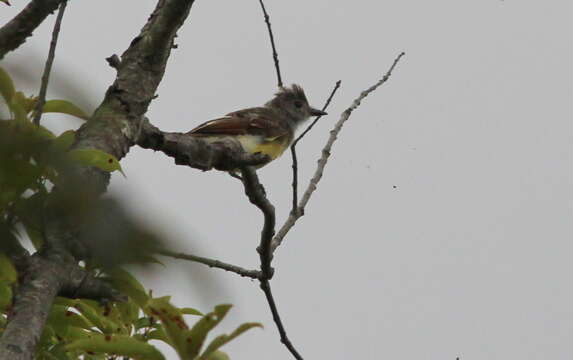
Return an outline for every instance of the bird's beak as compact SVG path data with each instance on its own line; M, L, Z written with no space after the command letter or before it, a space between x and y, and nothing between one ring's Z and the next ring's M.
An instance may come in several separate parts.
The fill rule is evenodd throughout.
M312 108L310 108L310 114L313 116L321 116L326 115L328 114L324 111Z

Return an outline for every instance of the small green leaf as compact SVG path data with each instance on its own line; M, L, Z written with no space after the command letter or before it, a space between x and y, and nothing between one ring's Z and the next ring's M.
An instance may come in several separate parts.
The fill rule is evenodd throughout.
M75 341L65 347L68 350L80 350L93 353L104 353L130 357L140 360L165 360L164 356L153 346L145 342L137 340L129 336L111 335L95 335L91 337L92 338Z
M73 130L68 130L59 135L56 139L53 140L53 145L56 149L57 150L63 152L68 151L71 146L75 140L75 131Z
M94 328L94 324L82 315L76 312L70 311L69 307L64 305L54 304L51 309L48 318L47 322L52 326L56 333L60 336L65 336L69 326L88 330Z
M165 297L150 299L146 308L145 311L148 315L161 320L161 325L158 329L162 329L166 336L167 342L173 346L182 359L193 358L186 355L187 354L188 334L188 327L183 318L181 311L176 307L170 303L170 296L165 296Z
M120 268L115 268L106 270L107 275L106 280L114 287L130 297L141 309L145 308L150 298L142 284L128 272Z
M113 321L100 310L102 309L98 309L96 303L89 300L81 300L75 299L75 300L59 297L58 296L55 303L75 308L77 310L91 323L101 331L106 334L116 333L118 329L122 329L120 325Z
M77 106L69 101L65 100L49 100L45 102L42 111L44 113L61 113L71 115L79 118L84 120L88 120L89 116L81 109Z
M8 0L0 0L2 2L8 5L8 6L12 6L11 5Z
M6 103L10 106L12 101L11 101L15 91L14 85L12 80L8 73L2 68L0 66L0 94L4 99Z
M216 305L213 312L209 313L196 323L189 332L188 339L192 339L188 347L186 355L190 358L194 358L199 355L200 350L209 332L222 321L232 306L229 304Z
M245 332L252 328L256 327L263 328L262 324L258 323L245 323L241 325L229 335L226 334L220 335L214 339L208 346L199 359L200 360L206 360L217 350L221 347L240 335Z
M6 311L11 307L12 303L12 287L6 284L0 284L0 314Z
M12 263L6 254L0 252L0 283L7 284L12 284L16 282L18 275L16 270Z
M192 308L186 307L187 308L182 308L180 309L181 313L185 314L186 315L191 315L204 316L204 314L197 310Z
M99 168L104 171L111 172L118 170L125 176L122 170L119 162L115 156L109 154L97 149L74 149L69 152L69 155L72 160L77 162L85 166L94 166Z

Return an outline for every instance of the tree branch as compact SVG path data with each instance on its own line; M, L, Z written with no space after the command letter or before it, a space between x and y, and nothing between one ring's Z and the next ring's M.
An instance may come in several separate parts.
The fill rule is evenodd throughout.
M188 166L206 171L214 168L219 170L228 171L245 166L249 166L261 164L268 160L267 156L262 154L251 154L245 153L239 143L231 139L227 139L213 143L209 143L199 138L193 137L183 133L169 132L163 132L144 119L141 124L141 128L137 137L136 142L140 147L160 151L175 159L175 164L180 165Z
M271 250L271 242L275 232L275 225L276 221L275 214L275 208L266 197L263 185L261 184L255 171L252 167L243 167L241 170L245 192L251 203L258 207L264 215L264 222L261 234L260 245L256 248L259 254L261 265L261 279L267 280L272 278L273 274L273 270L271 264L273 256Z
M302 356L298 352L288 337L277 308L271 289L269 280L260 280L260 286L264 293L272 313L273 319L278 329L280 336L281 341L287 348L291 353L297 360L303 360Z
M9 52L17 48L24 43L27 37L31 36L33 31L43 22L45 18L55 10L65 0L32 0L22 11L0 29L0 60Z
M295 140L290 147L292 160L293 179L292 182L293 193L292 208L291 212L295 212L298 207L298 163L296 151L296 146L301 139L309 132L323 115L318 115L314 120ZM338 80L326 101L324 107L323 105L322 111L325 111L328 107L332 99L336 92L339 88L341 84L341 80Z
M50 74L55 55L55 51L62 20L67 4L67 0L64 0L60 5L52 33L52 37L49 50L42 77L40 90L34 112L34 116L33 123L39 126L44 104L45 105L47 88Z
M200 263L208 266L212 268L217 268L225 270L231 272L235 273L243 277L247 277L255 279L259 279L261 275L261 272L257 270L250 270L234 265L222 262L218 260L194 255L190 254L180 253L173 252L168 250L159 250L158 253L165 256L178 259L187 260L194 262Z
M154 11L138 35L123 54L117 70L116 80L109 88L102 103L95 112L90 120L76 132L76 141L72 148L97 149L111 154L119 159L123 157L138 138L142 120L163 76L176 33L189 13L194 0L159 0ZM14 312L0 341L0 360L31 359L46 319L47 311L50 307L56 294L63 290L65 274L77 264L77 260L68 255L65 245L77 242L76 229L72 228L73 221L67 221L74 215L49 208L45 212L49 217L46 222L45 245L61 261L51 261L52 271L33 270L23 282L15 297ZM65 191L56 189L51 195L57 199L81 194L81 198L86 200L106 190L109 179L109 174L93 167L83 167L79 166L62 175ZM20 25L29 33L19 38L24 39L38 25L28 26L22 25L22 18L30 20L30 14L19 18L19 24L7 28L0 29L0 51L11 47L5 45L6 40L18 33ZM44 11L47 2L34 1L35 6L43 5Z
M260 257L261 266L260 287L264 293L272 313L273 319L276 325L280 335L281 341L296 359L302 360L301 356L297 351L289 339L283 324L279 313L271 290L270 283L274 271L271 266L273 255L271 244L275 229L275 210L273 206L266 197L264 188L260 182L256 173L252 167L243 167L241 170L245 192L251 203L258 207L264 215L264 221L260 243L257 249Z
M264 5L263 0L259 0L260 5L263 12L265 22L267 26L268 31L271 44L272 50L273 59L277 77L277 85L280 89L283 85L279 63L278 53L277 52L271 25L269 16Z
M296 211L291 212L289 216L274 238L271 247L273 252L280 246L284 238L297 221L304 213L304 209L322 177L323 172L331 152L332 147L345 122L348 120L351 114L360 104L363 99L389 79L394 69L400 60L406 54L402 51L395 59L393 63L382 79L372 86L361 93L359 97L353 101L352 105L343 112L339 120L332 131L326 144L322 151L322 155L318 162L317 168L298 206Z
M83 297L97 300L116 301L123 301L127 299L106 283L90 275L86 275L85 270L80 268L69 254L52 248L48 248L43 251L38 252L27 259L24 266L18 266L23 276L14 300L14 306L9 317L9 323L0 340L0 360L28 360L34 357L36 344L42 334L43 328L53 301L57 295L72 297Z

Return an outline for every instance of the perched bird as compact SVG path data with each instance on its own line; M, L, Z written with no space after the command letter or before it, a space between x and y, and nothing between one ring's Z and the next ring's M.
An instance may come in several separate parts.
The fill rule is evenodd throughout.
M311 107L302 88L294 84L289 88L282 88L275 94L274 98L261 107L248 108L230 113L223 117L203 123L186 134L212 142L219 141L225 138L232 138L238 141L245 152L253 154L260 153L268 155L269 161L257 167L261 167L280 156L291 145L297 127L313 116L326 115L326 112Z

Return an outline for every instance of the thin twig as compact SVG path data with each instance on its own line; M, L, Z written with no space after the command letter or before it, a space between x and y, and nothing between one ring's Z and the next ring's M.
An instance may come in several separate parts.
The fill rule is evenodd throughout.
M269 16L264 5L263 0L259 0L264 16L264 19L266 23L270 39L274 64L277 76L278 86L279 88L283 87L283 84L279 64L279 60L274 39L274 36L272 30Z
M324 169L327 163L333 145L344 124L349 118L351 114L360 104L363 99L389 79L394 69L400 60L406 54L402 51L395 59L393 63L382 79L372 86L361 93L359 97L353 101L352 105L343 112L340 118L331 132L328 140L322 151L322 155L318 162L317 168L298 206L297 210L291 213L272 241L271 251L274 252L280 245L286 235L294 225L299 218L304 214L304 209L322 177Z
M292 183L293 193L292 209L291 212L297 211L298 197L298 163L296 151L296 146L301 139L309 132L323 115L318 115L315 119L295 140L290 147L292 159L293 181ZM321 111L325 111L329 105L334 95L340 86L341 84L341 80L338 80L335 85Z
M57 43L63 16L67 5L67 1L63 1L60 5L52 33L48 57L46 61L42 77L40 90L34 111L34 117L33 121L35 125L39 126L44 104L45 104L47 88L50 74L55 55L55 50Z
M256 279L260 278L261 272L257 270L250 270L234 265L222 262L218 260L208 258L194 255L190 254L180 253L173 252L168 250L159 250L158 253L165 256L178 259L187 260L194 262L200 263L208 266L212 268L217 268L225 270L231 272L235 273L241 276Z
M303 360L302 356L298 352L291 342L288 337L277 308L271 289L269 280L260 280L260 286L265 294L268 303L272 313L273 319L278 329L280 336L281 341L287 348L291 353L297 360Z

